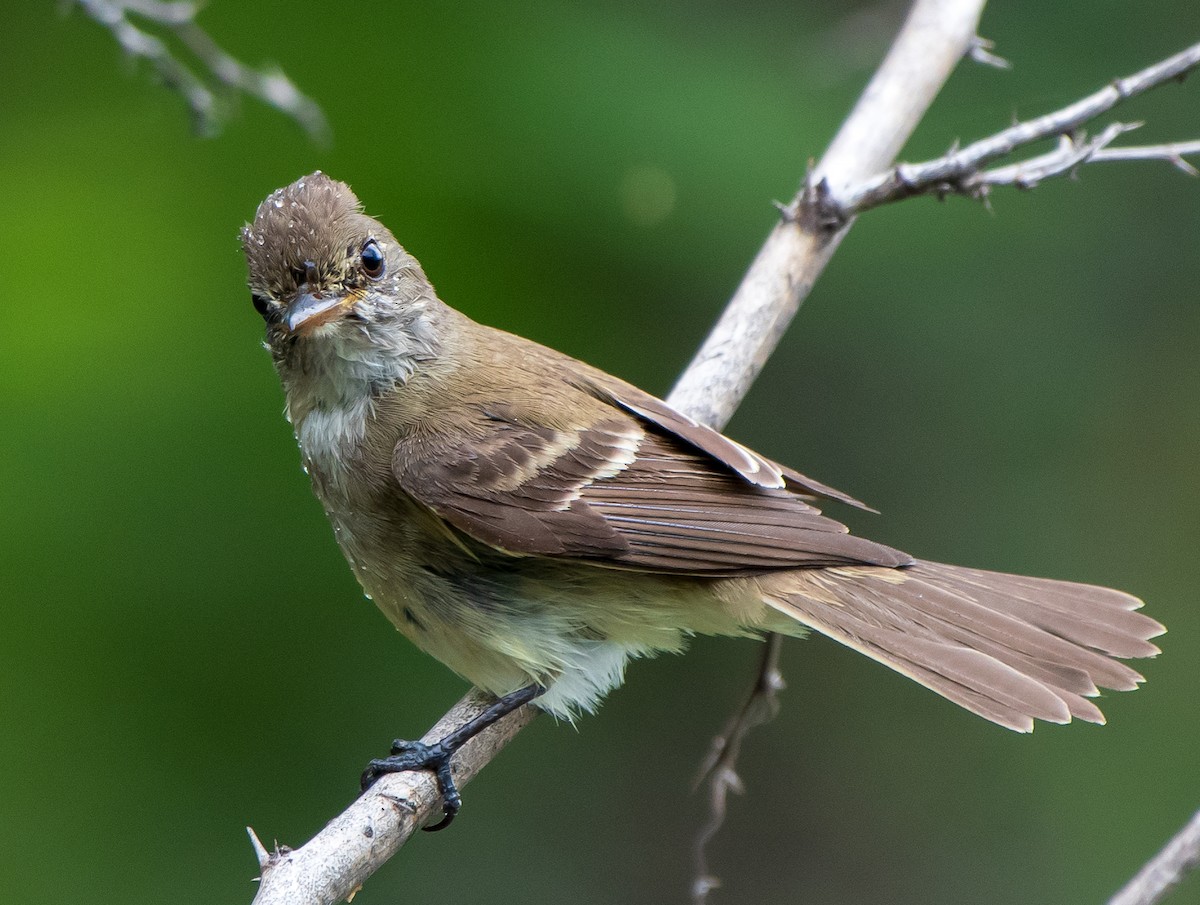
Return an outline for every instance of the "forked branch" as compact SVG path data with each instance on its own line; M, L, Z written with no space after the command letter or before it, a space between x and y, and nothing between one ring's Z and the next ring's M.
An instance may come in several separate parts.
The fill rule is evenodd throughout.
M1104 88L1057 111L1012 126L934 160L913 164L902 164L840 192L835 189L810 193L825 224L835 226L868 209L913 196L958 194L984 200L993 186L1006 185L1029 189L1048 177L1070 173L1084 163L1103 161L1167 160L1193 176L1196 172L1184 159L1186 155L1200 154L1200 140L1140 147L1110 148L1111 141L1141 124L1112 123L1090 140L1081 132L1083 126L1129 99L1173 80L1180 80L1200 64L1200 43L1123 79L1117 79ZM1059 149L1025 161L989 170L986 165L1009 155L1021 147L1059 135Z

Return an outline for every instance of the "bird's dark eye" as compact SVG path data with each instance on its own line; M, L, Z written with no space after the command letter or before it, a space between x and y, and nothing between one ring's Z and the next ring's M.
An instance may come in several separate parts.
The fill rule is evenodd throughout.
M384 274L386 262L382 251L374 239L369 239L364 245L360 253L360 257L365 274L372 279L380 279Z
M253 306L258 313L265 318L268 312L268 301L264 296L257 294L252 294L251 298Z

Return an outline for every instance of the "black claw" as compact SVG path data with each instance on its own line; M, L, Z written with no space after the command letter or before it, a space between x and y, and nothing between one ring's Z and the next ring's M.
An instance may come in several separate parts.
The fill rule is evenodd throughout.
M428 832L435 832L444 829L450 825L461 808L462 804L461 796L452 777L449 755L436 767L436 774L439 790L442 796L443 815L441 820L435 824L422 828Z
M451 810L447 810L443 809L442 814L442 819L430 827L420 827L427 833L436 833L440 829L444 829L449 826L451 821L454 820L454 816L459 811Z
M544 686L530 685L499 699L467 724L433 744L396 739L392 742L390 757L370 760L360 779L362 791L366 791L384 774L420 770L428 770L434 773L442 800L443 816L438 823L422 828L431 833L448 827L462 807L462 800L451 772L451 758L458 749L477 734L506 715L544 692Z
M379 767L381 763L377 760L372 760L361 774L360 783L361 792L365 792L371 788L378 779L381 774Z
M393 741L390 756L370 761L362 776L362 785L364 791L384 774L427 769L441 774L443 767L448 771L450 758L453 752L440 744L429 745L418 741L398 740Z
M440 743L426 744L421 741L393 740L390 757L371 760L361 777L361 786L364 793L384 774L421 770L428 770L434 773L442 800L443 817L437 824L423 829L434 831L447 827L461 808L462 800L452 775L450 761L454 752Z

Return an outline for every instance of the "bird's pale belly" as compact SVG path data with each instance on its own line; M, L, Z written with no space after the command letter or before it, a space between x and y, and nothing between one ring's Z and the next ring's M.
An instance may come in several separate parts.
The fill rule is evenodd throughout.
M509 556L461 536L449 555L445 544L429 550L422 542L429 532L417 523L437 517L411 503L407 511L382 520L343 510L329 512L339 543L366 593L397 628L417 646L477 686L499 696L534 682L550 687L537 705L564 719L595 708L606 693L621 684L626 663L633 657L682 650L691 634L751 634L773 626L754 624L770 615L758 600L724 601L708 584L597 567L588 573L544 559ZM409 551L410 555L374 556L373 550Z

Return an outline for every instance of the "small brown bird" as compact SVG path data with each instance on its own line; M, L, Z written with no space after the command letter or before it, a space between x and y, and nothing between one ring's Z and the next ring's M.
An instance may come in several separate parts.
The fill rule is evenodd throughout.
M381 223L365 215L349 187L317 172L269 195L242 234L253 304L261 315L306 468L350 565L367 593L404 635L472 683L500 697L495 707L465 730L434 745L399 742L364 773L364 786L385 772L428 767L439 775L447 823L460 804L449 773L449 757L466 739L529 699L562 719L594 708L620 681L630 658L681 650L691 635L823 634L875 659L988 720L1027 733L1037 720L1104 722L1091 700L1100 688L1132 690L1143 678L1116 658L1153 657L1162 625L1138 612L1140 600L1112 589L935 564L853 535L815 508L819 499L861 505L847 495L758 455L614 376L528 340L474 322L441 302L419 264Z

